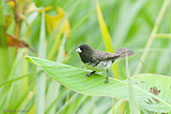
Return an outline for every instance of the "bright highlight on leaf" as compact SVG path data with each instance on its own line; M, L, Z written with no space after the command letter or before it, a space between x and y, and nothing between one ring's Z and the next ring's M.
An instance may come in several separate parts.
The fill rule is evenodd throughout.
M127 80L123 81L112 78L110 78L110 80L108 84L104 84L104 79L107 77L100 75L96 74L91 77L88 78L85 76L88 71L68 65L57 62L54 62L47 60L35 57L26 56L25 59L30 62L34 63L35 65L40 66L43 70L49 74L49 76L66 87L72 89L72 90L85 95L96 96L106 96L110 97L121 98L127 100L129 99L128 93ZM163 76L155 74L141 74L132 77L132 86L134 89L135 94L135 98L137 102L140 109L147 109L151 111L158 111L159 108L161 112L169 112L171 108L171 97L167 97L171 94L170 86L171 88L171 78L166 76ZM155 93L155 91L152 92L152 88L154 90L160 91L157 95L153 93ZM165 95L166 92L169 95Z

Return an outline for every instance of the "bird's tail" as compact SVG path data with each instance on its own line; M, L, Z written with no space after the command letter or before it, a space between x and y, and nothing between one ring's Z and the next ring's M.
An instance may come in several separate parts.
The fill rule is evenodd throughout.
M133 50L129 50L125 48L121 48L119 49L115 52L113 52L117 55L115 56L119 56L116 58L120 59L118 58L125 58L127 56L131 56L135 55L134 51Z

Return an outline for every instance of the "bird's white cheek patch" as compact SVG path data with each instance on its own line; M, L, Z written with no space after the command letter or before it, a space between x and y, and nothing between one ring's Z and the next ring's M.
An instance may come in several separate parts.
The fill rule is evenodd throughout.
M82 52L80 48L79 47L76 51L76 52L81 53Z

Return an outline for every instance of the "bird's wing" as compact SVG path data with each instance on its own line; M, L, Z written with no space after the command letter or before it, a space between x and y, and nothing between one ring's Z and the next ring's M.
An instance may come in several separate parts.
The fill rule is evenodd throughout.
M94 54L94 57L99 60L112 60L120 58L123 58L127 56L125 55L129 56L133 56L134 55L134 51L130 50L129 50L126 48L121 48L119 49L113 53L103 52L105 51L100 51L96 50Z
M118 55L114 53L110 53L102 51L100 51L96 50L94 54L94 57L99 60L108 60L113 59L118 57L120 55Z
M127 56L133 56L135 54L133 50L129 50L126 48L121 48L119 49L115 52L113 53L119 57L117 58L123 58Z

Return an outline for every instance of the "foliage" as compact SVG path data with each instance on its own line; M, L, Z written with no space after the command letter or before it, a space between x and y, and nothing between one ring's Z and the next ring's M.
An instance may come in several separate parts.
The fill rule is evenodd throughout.
M170 56L171 20L171 13L170 0L140 0L130 0L126 1L122 0L73 0L66 1L62 0L0 0L0 65L0 113L9 113L9 111L24 111L30 114L34 113L39 114L45 113L50 114L58 113L65 114L75 113L80 114L88 113L93 114L112 114L129 114L137 107L129 104L136 102L138 105L138 109L143 114L169 112L171 108L170 89L170 80L171 70ZM110 78L110 82L107 86L103 83L105 74L103 72L97 75L87 78L83 75L87 72L81 62L78 55L75 50L79 45L84 43L89 44L93 49L112 51L124 47L132 49L136 52L136 56L129 58L129 65L126 69L124 59L117 61L110 74L116 78ZM31 57L25 54L27 53L37 57ZM78 92L65 88L65 86L74 90ZM136 96L132 99L129 95ZM23 54L27 58L27 62L24 58ZM128 79L132 83L127 83ZM36 65L30 64L29 62L36 64ZM46 71L44 73L41 68ZM131 90L129 87L133 87ZM85 94L91 95L86 96Z

